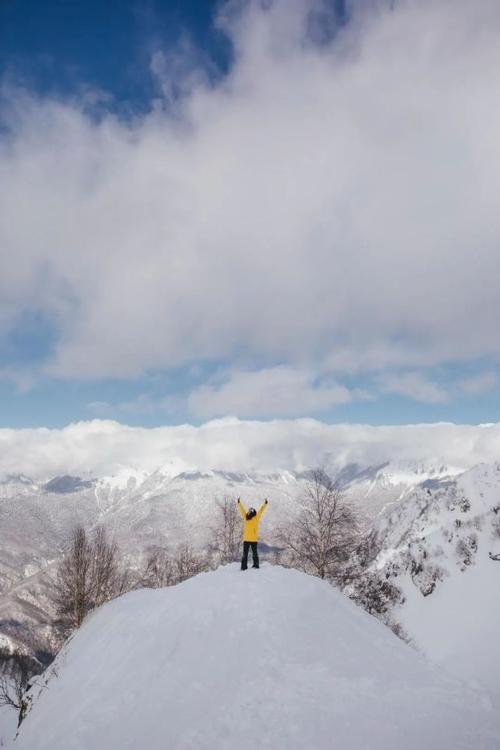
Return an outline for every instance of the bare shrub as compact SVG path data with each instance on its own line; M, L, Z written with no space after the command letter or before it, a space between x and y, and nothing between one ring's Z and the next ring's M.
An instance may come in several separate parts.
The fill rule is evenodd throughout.
M492 535L493 539L500 538L500 506L496 506L493 510L494 515L492 521Z
M276 545L272 545L270 554L268 560L271 565L286 567L286 558L284 549Z
M342 576L342 572L359 540L358 523L354 510L346 503L341 488L321 469L317 469L312 472L302 499L302 508L296 521L278 534L279 543L285 548L291 565L322 578L338 581Z
M368 613L373 615L384 621L388 618L394 606L404 602L404 597L401 589L392 582L389 577L377 571L372 571L364 570L354 579L347 592L351 599L364 608Z
M473 563L478 547L477 534L472 533L457 542L456 549L456 553L459 559L458 563L462 572Z
M198 553L187 543L177 549L174 559L174 566L176 577L176 584L185 580L209 569L208 561Z
M23 697L29 682L31 678L42 671L42 667L32 658L24 654L18 652L10 653L4 650L0 650L0 706L7 706L20 713L23 703Z
M138 587L157 588L172 586L209 569L210 565L207 559L194 550L189 544L181 545L172 555L164 548L154 549L147 559L145 569L138 583Z
M173 561L165 549L155 549L150 554L146 562L146 566L138 585L147 588L159 588L174 585L176 581L175 569Z

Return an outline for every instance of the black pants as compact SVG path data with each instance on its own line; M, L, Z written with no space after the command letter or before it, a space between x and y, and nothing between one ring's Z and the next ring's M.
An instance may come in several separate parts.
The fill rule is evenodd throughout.
M259 568L259 561L257 549L257 542L251 542L243 541L243 555L241 563L241 569L246 570L248 566L248 555L250 546L252 548L253 562L253 568Z

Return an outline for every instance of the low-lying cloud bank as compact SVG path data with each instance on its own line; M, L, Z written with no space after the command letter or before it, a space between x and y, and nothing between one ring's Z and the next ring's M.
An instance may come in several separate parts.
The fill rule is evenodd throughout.
M113 421L97 420L72 424L62 429L0 429L0 477L21 473L36 479L44 479L59 474L102 476L114 474L126 468L152 471L162 466L174 474L191 469L207 470L212 469L251 471L301 470L318 465L325 465L334 470L353 462L366 466L388 461L414 461L445 465L457 469L465 469L478 463L500 460L500 424L474 425L459 425L444 423L399 426L331 425L310 419L257 422L229 418L209 422L198 427L187 425L153 428L130 427Z

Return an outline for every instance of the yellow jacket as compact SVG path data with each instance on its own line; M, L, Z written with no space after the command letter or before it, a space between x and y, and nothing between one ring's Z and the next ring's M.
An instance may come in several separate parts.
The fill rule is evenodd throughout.
M246 515L247 511L239 500L237 504L244 523L243 532L243 541L252 542L258 542L258 532L259 522L264 511L268 504L263 503L254 517L247 521Z

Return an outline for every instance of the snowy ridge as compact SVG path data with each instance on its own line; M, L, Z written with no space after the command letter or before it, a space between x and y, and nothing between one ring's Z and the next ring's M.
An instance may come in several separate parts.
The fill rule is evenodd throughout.
M252 472L191 468L178 472L176 464L168 461L150 472L130 466L121 466L115 475L101 477L61 475L33 481L25 477L11 477L8 483L0 486L0 527L2 531L2 546L0 550L0 620L10 624L6 631L12 641L22 643L34 635L43 640L47 632L45 621L50 618L50 604L44 588L45 574L63 553L74 523L81 523L91 530L98 523L104 525L116 540L133 565L141 565L145 552L153 546L175 547L185 542L204 550L209 542L217 501L227 497L239 497L255 505L267 496L273 509L266 520L263 541L272 541L274 530L285 520L293 518L304 489L307 473L288 470ZM349 500L359 505L362 514L372 520L389 505L396 503L427 476L441 477L446 470L437 471L434 461L427 467L420 462L387 461L376 467L349 464L339 476ZM400 481L404 471L405 483Z
M33 707L22 726L16 748L24 750L119 750L142 747L152 750L219 750L254 747L321 750L360 750L363 746L375 750L421 750L422 746L442 750L492 750L500 740L499 720L486 696L431 668L422 658L387 629L324 582L298 572L269 566L242 574L234 564L168 589L139 591L118 599L91 615L33 690Z
M455 466L449 466L437 461L431 461L427 463L416 461L386 461L380 465L361 468L354 464L345 468L337 474L349 500L358 507L361 513L370 523L375 518L397 504L417 487L430 482L440 482L458 475L463 471Z

